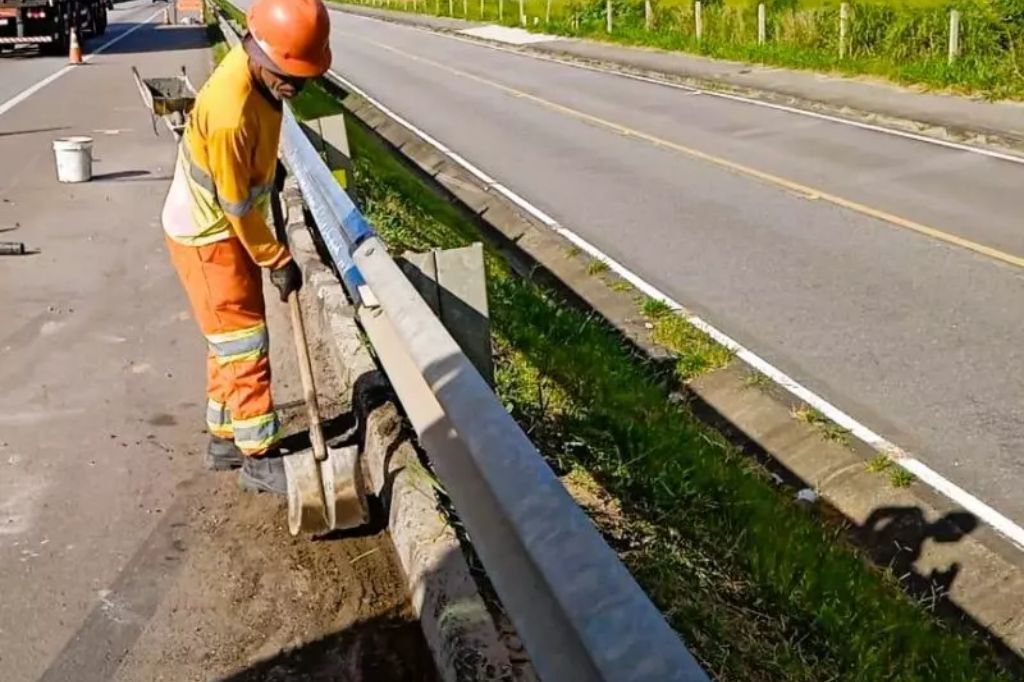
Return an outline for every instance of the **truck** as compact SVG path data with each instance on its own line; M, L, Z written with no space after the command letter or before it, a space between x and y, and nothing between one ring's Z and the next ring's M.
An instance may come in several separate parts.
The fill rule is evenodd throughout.
M0 50L9 49L27 45L38 45L42 52L48 54L68 54L71 30L75 26L79 40L89 35L102 35L107 29L110 0L0 0Z

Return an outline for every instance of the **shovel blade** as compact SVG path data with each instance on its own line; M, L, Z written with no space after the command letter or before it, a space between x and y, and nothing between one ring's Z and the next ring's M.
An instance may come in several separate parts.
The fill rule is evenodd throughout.
M301 533L317 534L326 532L332 528L328 518L319 466L311 450L304 450L284 458L288 492L288 521L290 534L295 536Z
M368 520L368 513L365 500L365 490L359 466L358 448L354 446L336 448L328 446L326 459L320 463L320 472L323 485L323 499L325 503L326 521L331 529L351 529L365 524Z

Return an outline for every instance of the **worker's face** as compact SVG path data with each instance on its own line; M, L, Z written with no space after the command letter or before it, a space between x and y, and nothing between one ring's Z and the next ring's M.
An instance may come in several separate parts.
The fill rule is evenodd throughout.
M265 68L261 68L261 76L264 83L267 88L273 96L280 100L289 100L297 95L304 85L307 79L279 74Z

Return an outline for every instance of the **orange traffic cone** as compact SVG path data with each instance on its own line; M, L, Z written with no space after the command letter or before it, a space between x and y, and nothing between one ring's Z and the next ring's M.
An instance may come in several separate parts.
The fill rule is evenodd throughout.
M76 29L72 27L70 35L69 64L75 65L83 63L82 50L78 38Z

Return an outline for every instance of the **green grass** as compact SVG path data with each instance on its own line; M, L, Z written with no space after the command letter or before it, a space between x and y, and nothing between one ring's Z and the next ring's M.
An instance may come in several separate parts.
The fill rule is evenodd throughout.
M812 514L794 507L788 492L776 490L765 472L692 414L686 404L669 401L670 388L655 368L634 356L620 337L598 319L563 304L555 293L514 275L501 259L488 250L487 265L499 395L557 471L571 478L582 471L613 499L618 515L594 513L594 519L637 579L715 679L744 681L879 680L977 681L1007 679L982 643L945 625L900 591L896 579L882 570L869 567L862 557ZM430 190L367 131L350 124L357 184L365 213L394 252L461 245L481 238L473 222L443 197ZM686 351L701 356L705 340L688 331L672 338ZM658 324L682 319L650 305L643 306Z
M850 445L850 432L829 419L819 411L806 405L802 405L794 410L793 415L796 419L814 427L826 440L843 445Z
M775 384L770 377L759 371L753 370L744 378L744 385L749 388L756 388L762 390L766 390Z
M688 0L653 0L654 29L646 30L643 0L614 0L614 33L605 32L605 0L552 0L550 22L547 18L547 0L526 0L527 28L557 34L703 54L713 57L852 75L876 76L899 82L1000 98L1023 98L1024 90L1024 11L1019 0L920 0L851 2L848 51L844 58L839 58L839 2L808 0L768 0L767 5L767 43L757 44L756 0L705 1L702 14L703 37L697 40L692 2ZM468 2L469 19L518 24L518 2L504 0L504 19L498 17L499 0ZM961 58L951 65L947 63L948 13L953 6L961 11ZM421 2L416 4L393 0L390 8L448 15L448 2ZM463 2L454 2L454 15L463 16Z
M717 343L708 335L674 312L669 305L662 301L648 297L641 303L641 312L652 321L652 340L673 352L677 358L676 372L680 379L687 380L706 372L723 367L732 359L733 353Z
M886 454L879 453L872 458L865 466L866 470L871 473L881 473L891 469L893 462Z
M672 314L672 309L666 302L652 298L646 298L643 302L641 308L644 315L656 321L662 318Z
M905 488L910 486L916 479L911 473L900 467L895 467L890 471L889 480L891 485L896 488Z
M587 264L587 273L592 276L594 276L605 273L610 269L606 262L594 259Z

